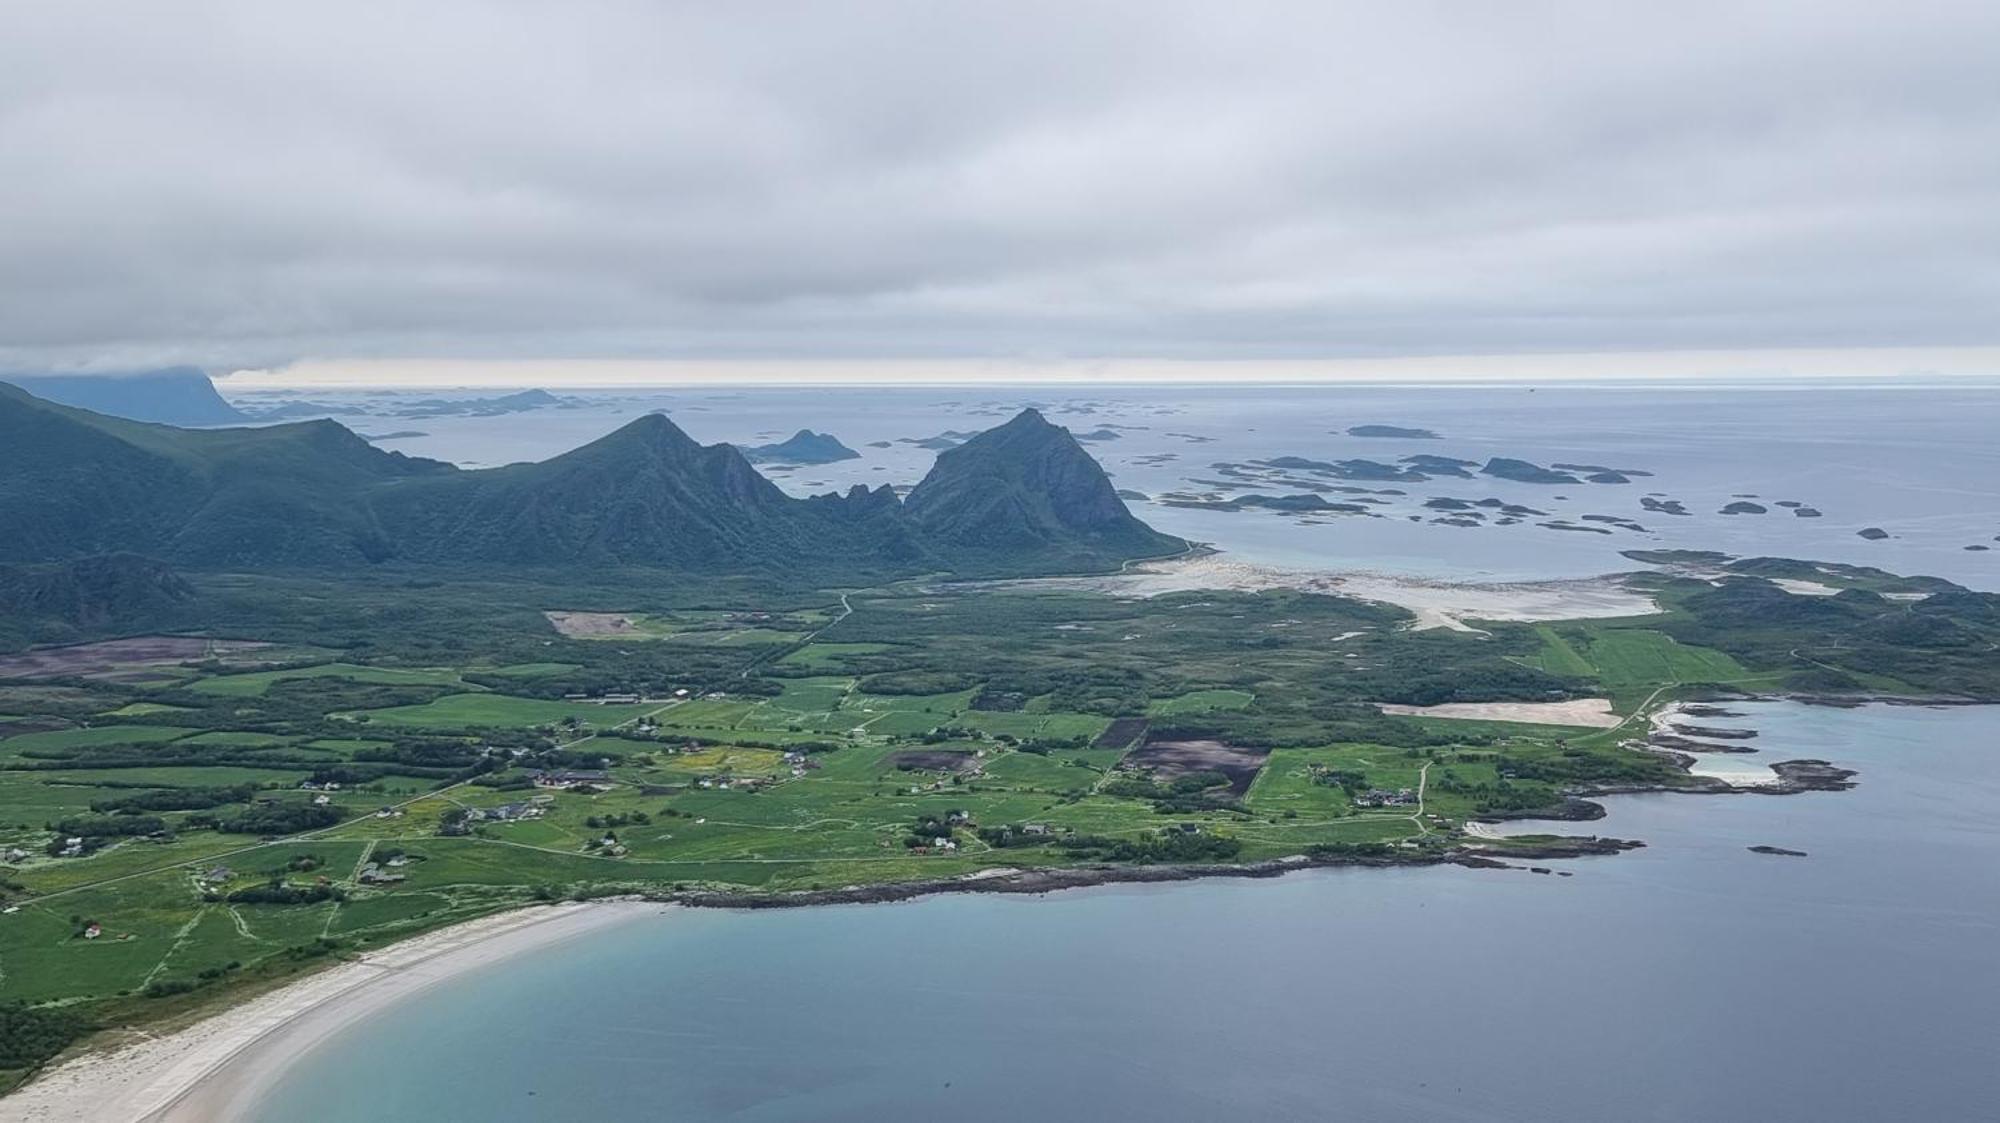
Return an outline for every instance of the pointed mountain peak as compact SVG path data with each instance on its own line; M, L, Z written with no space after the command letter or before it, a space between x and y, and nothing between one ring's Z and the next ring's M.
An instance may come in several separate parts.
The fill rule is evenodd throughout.
M1066 429L1051 423L1030 407L1008 421L940 454L933 468L905 500L907 510L923 528L950 545L977 550L1035 552L1088 566L1105 561L1173 552L1179 541L1157 533L1130 514L1100 465Z
M609 444L681 449L697 449L702 447L664 413L654 412L640 416L585 448Z
M1066 430L1052 423L1036 407L1025 407L1008 421L988 432L1016 434L1062 432Z

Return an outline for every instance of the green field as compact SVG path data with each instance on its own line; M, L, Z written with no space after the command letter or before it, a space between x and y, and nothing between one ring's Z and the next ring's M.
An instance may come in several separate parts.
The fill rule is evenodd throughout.
M662 708L656 704L597 704L586 702L553 701L494 694L450 694L425 704L355 712L347 717L372 724L435 728L532 727L561 723L573 718L581 724L596 728L610 728Z
M252 697L264 694L276 683L289 680L328 677L360 682L399 685L431 685L452 686L463 685L458 671L446 668L417 668L375 667L344 663L329 663L307 667L228 675L202 679L191 684L190 689L197 693L231 697Z
M561 590L488 581L451 586L292 584L234 574L203 577L219 634L267 637L287 650L340 650L342 662L151 682L0 682L0 850L20 851L1 871L0 1001L87 1013L105 1024L148 1024L271 979L462 918L555 897L613 891L778 891L1099 861L1242 862L1326 853L1427 861L1464 844L1467 818L1546 811L1572 792L1689 785L1672 760L1622 746L1630 732L1381 715L1375 705L1610 696L1623 713L1721 685L1760 690L1884 689L2000 698L2000 608L1983 593L1889 602L1860 587L1840 598L1795 598L1761 581L1658 583L1659 617L1490 626L1480 635L1405 630L1400 609L1292 592L1175 594L1139 601L1049 589L914 585L844 591L853 612L833 624L826 592L643 583ZM541 608L561 597L633 606L659 643L553 638ZM1158 766L1146 753L1157 744L1217 745L1238 773ZM604 772L567 789L536 786L531 773ZM603 705L564 696L636 695L661 701ZM1116 748L1094 747L1116 720ZM368 861L394 879L362 880Z
M1147 711L1150 716L1166 716L1217 710L1241 710L1246 708L1254 701L1255 695L1247 691L1224 689L1210 689L1191 692L1173 697L1158 700L1150 704Z
M1523 663L1557 676L1592 679L1602 684L1615 701L1633 702L1662 685L1701 683L1755 686L1773 684L1773 675L1757 676L1726 652L1683 643L1668 634L1643 627L1576 623L1560 625L1541 625L1533 629L1540 645L1534 652L1521 658Z

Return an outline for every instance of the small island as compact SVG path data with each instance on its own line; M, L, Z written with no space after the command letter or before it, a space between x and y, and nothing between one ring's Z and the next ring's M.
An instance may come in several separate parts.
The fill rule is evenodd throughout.
M1367 424L1347 428L1346 432L1349 436L1365 438L1414 439L1429 440L1441 439L1439 434L1428 429L1379 424Z
M1480 471L1484 474L1516 482L1539 484L1572 484L1583 482L1576 476L1546 468L1525 460L1501 457L1490 459Z
M802 429L783 442L756 446L737 446L744 457L754 463L781 463L799 465L818 465L859 458L861 454L844 445L831 434L817 433L809 429Z

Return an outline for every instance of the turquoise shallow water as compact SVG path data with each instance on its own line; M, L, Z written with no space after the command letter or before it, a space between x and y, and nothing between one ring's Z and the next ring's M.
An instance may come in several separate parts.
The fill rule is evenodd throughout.
M1100 888L1036 898L949 896L891 905L755 913L675 911L458 979L333 1039L301 1060L261 1104L259 1123L437 1120L1314 1119L1562 1120L2000 1118L2000 824L2000 708L1827 710L1775 702L1754 707L1768 759L1821 756L1862 770L1857 790L1799 796L1622 796L1593 831L1647 839L1646 850L1557 864L1574 877L1454 869L1308 872L1275 880ZM1749 854L1761 842L1810 851L1802 860Z

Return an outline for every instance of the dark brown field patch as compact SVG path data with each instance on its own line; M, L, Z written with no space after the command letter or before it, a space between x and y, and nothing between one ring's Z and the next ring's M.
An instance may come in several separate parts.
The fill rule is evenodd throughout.
M973 752L945 750L907 750L891 753L887 760L899 770L912 771L964 772L974 769L977 759Z
M271 646L260 641L218 640L193 637L143 636L27 651L0 657L0 678L19 677L23 678L103 675L129 671L134 667L171 665L214 656Z
M1218 772L1228 777L1233 795L1244 796L1271 753L1268 748L1237 746L1214 740L1184 740L1180 741L1150 741L1127 753L1120 763L1124 767L1150 772L1157 780L1170 781L1180 776L1200 772Z
M1149 724L1147 718L1117 718L1093 741L1093 747L1099 749L1123 749L1129 747L1143 735Z

